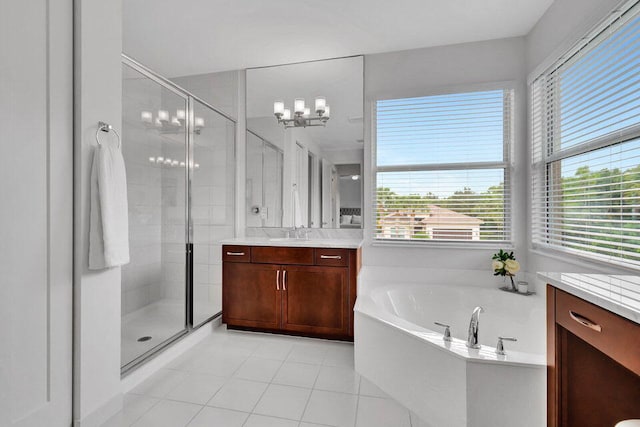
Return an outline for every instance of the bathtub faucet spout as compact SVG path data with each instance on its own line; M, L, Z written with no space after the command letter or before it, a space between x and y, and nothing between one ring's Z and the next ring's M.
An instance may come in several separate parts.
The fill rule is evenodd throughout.
M478 306L473 310L469 326L468 333L468 338L466 344L470 348L477 349L481 347L478 341L479 323L479 317L480 313L484 312L484 307Z

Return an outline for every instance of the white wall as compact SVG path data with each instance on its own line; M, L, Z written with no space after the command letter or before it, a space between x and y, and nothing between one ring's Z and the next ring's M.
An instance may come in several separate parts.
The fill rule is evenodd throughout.
M340 208L360 208L362 203L361 196L361 180L354 180L350 176L345 177L339 177L340 201Z
M72 300L73 124L73 41L72 36L73 8L71 0L35 0L26 2L0 1L0 427L33 426L67 427L71 424L72 370Z
M363 259L364 265L421 267L447 269L462 268L480 271L478 277L487 280L494 280L490 270L490 256L498 247L487 249L470 249L434 247L384 246L373 244L372 183L369 178L372 172L372 109L376 99L428 95L450 89L468 90L474 86L499 82L511 82L515 90L515 113L514 156L515 166L513 178L515 185L513 208L515 218L524 218L526 205L526 173L525 70L525 40L521 38L506 39L365 56L365 151L364 184L365 240ZM525 238L524 220L514 222L515 254L526 267L527 245Z
M121 35L122 1L83 0L74 3L75 11L75 152L74 169L75 181L74 196L75 200L74 273L74 422L79 426L98 426L122 407L122 398L120 390L120 346L121 274L120 268L95 271L88 271L88 250L90 169L95 144L95 134L98 121L109 122L120 132L122 112L121 59L122 39Z
M624 2L619 0L556 0L526 37L527 67L529 78L533 78L554 62L575 43L588 33L590 29L603 19L620 4ZM527 270L532 271L594 272L625 273L629 274L629 270L620 269L607 264L594 261L587 261L574 257L552 251L535 251L531 250L528 259ZM530 218L527 216L527 233L530 233ZM527 191L530 191L531 186L530 179L527 185ZM528 141L528 152L532 141Z

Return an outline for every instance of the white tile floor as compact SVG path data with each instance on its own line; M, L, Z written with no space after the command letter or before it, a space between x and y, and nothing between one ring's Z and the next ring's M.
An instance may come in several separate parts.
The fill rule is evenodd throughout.
M326 426L345 427L422 427L421 423L407 410L353 370L353 345L348 343L247 332L228 331L221 326L211 336L126 395L123 411L107 422L104 427L142 426L165 427L316 427Z

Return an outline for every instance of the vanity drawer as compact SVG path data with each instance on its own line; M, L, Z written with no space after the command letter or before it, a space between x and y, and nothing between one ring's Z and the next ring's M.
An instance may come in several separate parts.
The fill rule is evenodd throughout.
M640 375L640 325L616 315L602 308L560 290L556 290L556 322L573 334L577 336L638 375Z
M251 252L251 262L256 263L283 264L308 265L313 265L314 261L314 252L313 248L301 247L278 247L274 246L270 247L254 246Z
M222 259L226 262L243 262L247 263L251 261L251 247L247 246L223 245L222 249L223 253Z
M349 254L347 249L321 248L315 248L315 265L334 266L346 266L348 263L348 258Z

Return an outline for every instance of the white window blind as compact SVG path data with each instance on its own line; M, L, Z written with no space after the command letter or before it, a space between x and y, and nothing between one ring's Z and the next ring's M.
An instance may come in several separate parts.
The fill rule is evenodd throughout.
M510 241L511 225L510 184L510 145L512 134L513 90L495 90L377 101L376 106L376 151L375 238L383 240L422 241Z
M640 18L637 7L631 5L599 27L563 60L557 63L531 84L533 188L532 233L534 247L549 247L630 267L640 267Z

